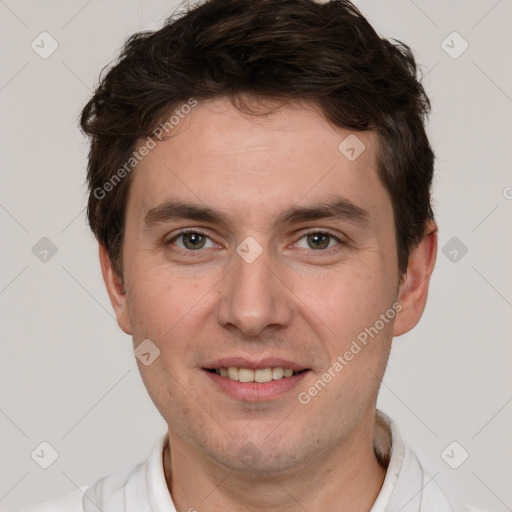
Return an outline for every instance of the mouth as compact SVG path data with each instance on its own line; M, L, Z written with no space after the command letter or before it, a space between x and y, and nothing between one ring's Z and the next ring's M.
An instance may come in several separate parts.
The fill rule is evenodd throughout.
M289 378L309 370L306 369L296 371L290 368L276 367L268 367L255 369L238 367L230 366L232 367L210 368L211 369L205 368L205 370L230 380L243 383L266 383L283 379Z
M284 359L269 358L258 361L253 361L242 358L230 358L217 361L202 368L205 375L218 391L238 400L249 402L267 401L283 395L297 386L311 370L300 365Z

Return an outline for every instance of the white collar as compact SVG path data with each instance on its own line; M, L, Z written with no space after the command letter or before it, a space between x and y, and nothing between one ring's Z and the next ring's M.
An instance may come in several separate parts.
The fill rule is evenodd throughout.
M163 463L163 451L167 443L168 437L166 432L155 444L147 460L134 468L128 473L109 475L87 488L83 501L84 512L97 512L97 508L91 501L97 504L103 512L116 512L120 510L127 512L138 512L148 509L152 512L176 512L166 481ZM416 456L404 443L395 424L386 416L379 411L377 413L388 425L391 438L391 449L390 458L382 488L370 512L452 512L446 499L431 477L424 472Z

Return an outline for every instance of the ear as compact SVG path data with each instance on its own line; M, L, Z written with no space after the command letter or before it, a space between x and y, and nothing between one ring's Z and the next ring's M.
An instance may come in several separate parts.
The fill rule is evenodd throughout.
M435 264L437 252L437 227L434 221L429 221L425 231L425 235L419 244L411 252L406 273L399 287L398 297L397 301L402 307L395 319L393 331L393 336L399 336L411 330L419 321L423 313L426 303L430 279Z
M124 290L124 285L121 278L114 269L109 255L105 247L101 243L99 246L99 255L103 279L120 328L127 334L132 334L131 325L128 312L126 294Z

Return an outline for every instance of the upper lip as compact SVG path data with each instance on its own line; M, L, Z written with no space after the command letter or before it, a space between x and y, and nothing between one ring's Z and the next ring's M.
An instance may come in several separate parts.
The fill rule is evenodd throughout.
M281 367L285 369L291 369L294 371L300 371L308 369L307 367L298 363L288 360L280 358L268 357L256 360L257 359L250 359L243 357L228 357L219 359L204 366L205 369L216 369L233 367L251 369L256 370L256 369Z

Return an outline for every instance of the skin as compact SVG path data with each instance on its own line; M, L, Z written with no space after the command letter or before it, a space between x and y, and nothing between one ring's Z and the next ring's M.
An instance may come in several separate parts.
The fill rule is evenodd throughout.
M424 308L437 248L436 225L430 222L421 243L412 251L407 273L399 276L391 200L376 173L376 138L371 132L356 134L367 148L353 163L337 149L350 131L331 125L312 105L290 104L269 115L254 116L239 112L226 98L199 103L164 142L160 142L135 169L127 207L123 251L124 285L113 269L105 248L99 247L103 275L120 327L133 337L135 346L148 337L161 352L150 366L138 365L149 394L169 426L169 446L162 457L167 481L177 510L269 511L336 510L368 511L377 497L385 474L374 454L372 442L377 395L393 338L410 330L419 321ZM296 362L310 369L296 388L270 400L245 401L228 396L214 385L202 369L217 358L233 356L250 358L279 357ZM298 402L297 394L311 387L367 326L371 326L396 302L402 309L306 406ZM348 219L326 218L273 225L280 212L292 206L314 206L337 195L367 211L366 223ZM221 211L226 217L225 224L182 218L145 225L147 213L172 198ZM249 235L257 241L263 253L251 263L245 262L235 249ZM208 236L202 249L190 249L190 238L176 237L182 228L193 228ZM329 235L327 248L318 248L307 234L313 229Z

